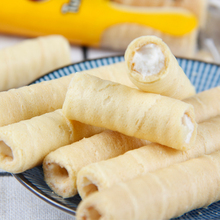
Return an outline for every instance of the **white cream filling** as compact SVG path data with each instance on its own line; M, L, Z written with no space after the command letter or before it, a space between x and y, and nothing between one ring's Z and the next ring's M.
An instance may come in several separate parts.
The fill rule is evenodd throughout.
M158 74L164 66L165 57L160 48L160 47L155 44L151 43L152 44L148 44L142 47L138 50L135 53L132 60L132 64L134 65L134 70L135 70L141 74L142 74L143 78L143 79L147 76L152 76L150 75Z
M190 118L190 117L185 114L184 113L183 120L183 124L188 127L189 132L188 133L185 140L186 143L189 143L193 132L194 130L194 126Z

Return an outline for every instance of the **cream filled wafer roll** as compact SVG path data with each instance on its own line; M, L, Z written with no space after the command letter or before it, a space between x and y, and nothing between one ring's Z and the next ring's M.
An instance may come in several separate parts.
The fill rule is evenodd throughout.
M163 144L167 146L181 150L185 150L189 148L195 140L197 129L197 125L194 119L194 111L192 106L181 101L167 97L143 92L139 90L101 79L87 74L77 73L73 78L70 83L63 106L63 113L67 118L100 127L104 127L127 135Z
M76 179L77 174L80 169L88 164L118 156L118 155L122 154L127 151L146 145L147 141L127 136L114 131L106 130L99 134L93 136L89 138L85 138L79 141L67 146L62 147L52 152L46 156L43 163L44 177L46 182L53 191L62 197L67 198L73 196L77 194Z
M220 174L220 151L207 155L180 163L172 166L149 173L144 176L122 183L115 185L112 187L101 192L96 192L81 202L78 207L76 218L78 220L110 219L119 220L124 219L128 220L161 219L168 219L179 216L191 210L202 207L205 207L214 202L220 200Z
M220 103L219 99L220 95L220 87L216 87L211 89L210 89L197 94L191 97L184 99L183 101L189 104L193 105L195 112L195 119L197 123L199 123L208 119L215 116L220 115Z
M25 85L29 83L48 72L71 63L70 54L70 49L68 41L63 37L59 35L50 35L52 36L40 37L34 39L26 40L14 46L0 50L0 76L0 91L7 90L11 88L16 88Z
M149 172L162 168L166 167L172 164L181 162L207 154L212 153L220 149L220 140L219 136L220 132L220 116L210 119L207 121L199 124L197 138L195 143L191 149L183 152L173 149L154 143L139 148L134 150L129 151L122 155L105 161L102 161L88 165L81 169L78 174L77 179L78 192L83 199L96 191L101 191L112 186L112 185L140 176L144 175Z
M53 80L39 83L15 89L12 89L4 92L0 92L0 126L3 126L31 118L46 113L51 112L62 107L65 97L69 83L74 74ZM114 64L110 65L92 69L84 71L83 72L105 79L121 83L131 87L136 87L130 80L127 74L127 70L124 62Z
M74 142L84 137L88 137L96 133L103 131L103 129L88 125L83 124L77 121L70 121L63 115L61 110L56 110L56 111L49 113L16 123L2 127L0 129L0 168L8 172L17 173L22 172L33 167L41 164L45 156L52 151L60 147Z
M195 95L195 89L185 74L167 45L159 38L155 36L142 36L134 40L129 44L125 53L125 61L128 68L128 73L131 80L137 87L146 92L150 92L172 97L178 99L183 99Z

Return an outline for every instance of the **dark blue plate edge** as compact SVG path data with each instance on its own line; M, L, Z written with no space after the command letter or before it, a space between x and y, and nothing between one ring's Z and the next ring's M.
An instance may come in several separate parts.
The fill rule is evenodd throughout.
M58 208L63 211L67 212L67 213L75 216L76 212L76 209L74 208L69 208L58 201L56 199L56 201L51 197L50 196L39 189L34 185L27 179L24 177L22 173L18 173L20 174L12 174L13 177L26 188L30 191L49 204L54 206L54 207Z
M104 59L113 58L111 59L116 58L124 58L124 57L123 53L122 55L110 56L103 57L92 59L86 59L79 62L73 63L63 66L62 66L51 71L37 78L27 85L30 85L34 83L36 81L48 75L53 72L57 71L61 69L71 67L69 66L75 65L86 62L95 61ZM220 67L220 64L219 64L212 62L205 61L198 59L192 59L178 56L178 57L175 56L176 59L182 59L190 61L199 62L201 62L207 64L215 65ZM105 66L104 64L103 66Z

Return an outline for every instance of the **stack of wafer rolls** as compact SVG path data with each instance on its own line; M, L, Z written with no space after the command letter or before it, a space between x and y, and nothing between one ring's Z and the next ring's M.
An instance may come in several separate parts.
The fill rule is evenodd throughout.
M0 105L0 126L2 126L18 122L22 120L30 119L30 118L62 108L65 97L69 83L74 75L72 74L69 76L61 77L61 78L53 80L27 86L22 87L17 89L13 89L4 92L0 92L0 101L3 105ZM197 124L205 119L209 119L206 117L213 117L219 114L220 110L218 99L220 92L219 87L200 93L195 96L188 99L184 99L184 102L191 104L193 104L196 115ZM93 75L106 80L110 80L116 82L126 85L130 87L135 87L135 85L130 81L126 67L125 62L121 62L109 65L84 71L83 72L88 74Z
M152 172L145 175L123 183L117 184L110 188L93 194L81 202L78 207L76 216L77 220L88 219L86 220L112 219L119 220L124 219L128 220L155 219L168 219L179 216L191 210L202 207L205 207L214 202L220 200L220 190L219 186L220 180L220 151L214 153L173 165L169 167Z
M117 183L123 182L136 177L144 175L149 172L168 166L172 164L181 162L207 154L212 153L220 149L220 142L219 138L220 130L220 115L218 117L210 119L204 122L199 124L197 138L191 149L183 152L160 145L156 143L152 143L146 146L141 147L137 149L129 151L122 155L108 160L102 161L88 165L81 169L78 174L77 179L77 183L78 191L80 195L83 199L96 191L101 191L106 188L108 188Z
M159 38L155 36L143 36L133 40L128 46L125 55L125 61L128 69L128 73L131 80L137 87L144 91L149 92L155 93L175 98L180 100L186 98L195 94L195 88L185 74L167 45Z
M45 157L43 164L44 177L46 182L51 189L57 194L65 198L73 196L77 194L76 177L79 170L83 167L91 163L112 158L124 153L129 150L135 149L144 145L146 145L147 141L123 135L117 132L106 130L89 138L85 138L79 141L67 146L62 147L52 152Z
M62 109L65 116L72 120L77 120L83 123L89 124L100 127L104 127L111 130L117 131L126 135L148 140L154 142L160 143L167 146L181 150L185 150L189 148L195 140L197 129L197 125L194 119L194 111L192 106L181 101L156 94L146 93L139 90L105 80L83 73L76 73L70 83Z
M65 145L70 144L83 138L84 137L88 137L104 130L100 128L84 124L77 121L73 121L69 120L63 115L60 109L53 112L49 113L26 120L12 124L6 126L0 127L0 168L8 172L17 173L22 172L33 167L41 164L45 156L52 151L60 147Z
M26 40L22 42L11 47L5 48L0 51L0 73L1 77L0 84L0 91L9 90L7 89L15 88L29 84L29 83L48 72L71 63L70 54L70 49L68 41L62 36L58 35L50 35L52 36L41 37L33 39Z
M32 118L33 117L41 115L45 113L51 112L57 109L61 109L63 104L68 87L70 81L74 74L53 80L43 82L23 87L2 92L0 92L0 126L3 126ZM92 69L84 71L83 72L99 77L103 79L109 80L123 84L131 87L135 87L128 77L126 67L124 62L119 62L119 63Z
M110 151L115 157L117 153L123 153L122 150L131 145L131 147L135 149L141 147L143 140L130 137L123 135L117 132L109 131L105 131L101 133L89 138L58 149L45 157L43 165L45 180L52 190L59 195L66 198L75 195L76 191L76 176L79 170L85 166L98 161L110 159L109 150L114 150L114 152ZM123 161L132 161L126 157L133 155L132 152L138 155L142 154L143 159L141 160L143 163L145 155L147 159L145 163L145 172L157 168L158 164L167 166L171 163L186 160L197 155L208 153L218 149L219 148L218 139L214 139L214 141L210 135L213 131L213 136L217 138L220 132L218 126L218 118L200 124L198 130L198 136L193 149L183 153L158 144L151 144L138 150L130 152L116 159L100 163L108 165L108 169L105 174L105 169L101 166L99 170L95 169L100 166L95 167L92 165L85 168L86 176L94 167L95 178L102 170L103 176L108 176L108 171L115 170L114 177L110 175L106 179L105 184L109 186L115 181L119 180L117 176L117 170L122 173L122 169L134 171L136 175L140 174L143 170L138 170L134 163L129 163L132 168L127 168L127 162L123 163ZM217 115L218 102L212 95L216 95L220 92L219 87L197 94L187 100L194 106L197 122L201 122L208 118ZM79 190L83 199L85 196L84 189L85 185L84 180L85 180L84 175L79 175ZM101 187L102 183L95 181L98 189L106 187ZM216 105L216 110L212 111L211 107ZM202 102L203 111L199 111ZM90 183L94 182L91 175ZM102 156L97 157L97 152ZM166 157L171 159L165 160ZM203 141L207 139L207 143ZM124 158L120 163L120 159ZM118 169L114 169L116 165ZM159 161L156 164L155 161ZM124 178L126 175L122 175ZM133 175L131 171L131 176Z

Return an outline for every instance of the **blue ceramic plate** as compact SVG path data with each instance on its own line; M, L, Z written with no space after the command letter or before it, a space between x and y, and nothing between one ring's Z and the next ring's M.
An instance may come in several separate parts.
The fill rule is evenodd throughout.
M69 213L70 214L75 215L76 209L81 199L78 195L68 199L64 199L54 194L46 184L44 180L42 168L40 167L35 167L35 168L19 174L13 176L27 188L38 196L50 204L55 206L60 209ZM196 88L196 92L200 92L220 85L220 66L218 65L205 63L200 61L178 58L177 60L184 71ZM123 56L117 56L115 57L111 57L92 60L82 62L70 65L56 70L40 78L33 83L37 83L54 79L77 72L106 65L109 65L113 63L119 62L124 60ZM180 220L193 219L220 219L220 202L218 202L213 204L206 208L198 209L190 212L176 219Z

